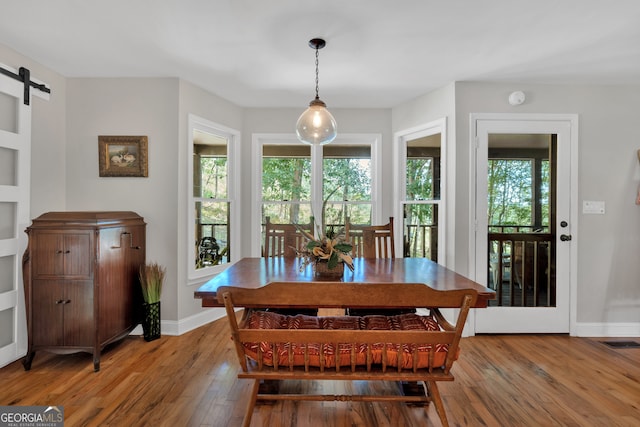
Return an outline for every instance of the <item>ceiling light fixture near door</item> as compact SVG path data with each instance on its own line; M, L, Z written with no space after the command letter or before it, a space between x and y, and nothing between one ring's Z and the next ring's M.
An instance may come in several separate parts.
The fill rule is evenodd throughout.
M315 99L311 101L307 110L305 110L299 118L296 125L296 133L299 140L304 143L315 145L323 145L331 142L337 137L337 125L335 119L326 108L326 104L318 96L319 78L318 65L319 49L322 49L326 44L325 40L316 38L309 41L309 46L315 50L315 63L316 67L315 80L315 90L316 92Z

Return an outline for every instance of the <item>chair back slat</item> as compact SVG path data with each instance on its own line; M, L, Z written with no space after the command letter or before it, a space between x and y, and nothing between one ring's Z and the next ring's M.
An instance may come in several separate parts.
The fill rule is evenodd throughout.
M394 221L393 217L389 217L389 222L384 225L372 225L352 224L348 217L345 226L345 235L347 240L351 241L353 248L352 257L377 258L395 258L394 225Z
M284 257L291 258L296 257L296 253L295 248L300 249L306 240L298 228L299 227L313 235L313 218L309 223L296 226L295 224L275 224L270 221L270 217L266 217L265 228L265 240L263 250L263 257Z

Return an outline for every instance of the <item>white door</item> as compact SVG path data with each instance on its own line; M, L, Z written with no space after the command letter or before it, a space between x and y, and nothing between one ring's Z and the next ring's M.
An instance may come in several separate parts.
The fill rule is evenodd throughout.
M577 116L478 115L471 118L476 143L475 170L475 246L473 254L476 280L499 291L500 299L493 302L487 309L475 311L475 333L570 333L571 295L574 260L572 249L576 238L570 233L575 221L576 196L571 190L577 168L575 152L577 148ZM549 141L546 149L549 155L546 168L549 184L546 190L548 205L542 210L548 212L544 224L529 224L530 229L498 226L493 218L489 221L489 165L495 168L495 157L500 156L501 148L498 141L531 141L527 142L511 142L511 144L535 144L536 138ZM510 144L508 149L502 149L502 156L513 158L515 151L524 149ZM532 189L531 205L535 205L536 195ZM492 162L488 161L491 147ZM535 176L530 181L542 178Z
M0 74L0 366L7 365L25 354L27 349L27 339L24 296L21 271L22 257L26 247L26 235L24 231L29 224L30 176L31 108L23 103L24 84L19 81Z

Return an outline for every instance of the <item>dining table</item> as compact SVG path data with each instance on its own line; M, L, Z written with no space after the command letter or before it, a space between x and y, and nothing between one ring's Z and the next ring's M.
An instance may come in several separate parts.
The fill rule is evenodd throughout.
M220 287L229 286L256 289L277 282L297 282L310 285L314 283L332 281L351 283L355 286L371 283L389 284L390 293L396 285L418 283L439 290L475 289L479 294L473 308L485 308L496 295L495 291L437 263L425 258L353 258L353 270L346 268L340 277L326 278L316 275L312 265L305 265L302 258L294 257L247 257L239 260L200 286L194 293L194 297L201 300L202 307L221 307L225 305L218 299L217 291ZM334 303L331 307L343 307L337 294Z

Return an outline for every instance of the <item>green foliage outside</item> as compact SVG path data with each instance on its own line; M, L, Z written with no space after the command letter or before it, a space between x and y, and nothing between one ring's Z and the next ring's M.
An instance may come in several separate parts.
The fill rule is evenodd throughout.
M276 157L263 159L262 195L263 201L263 218L269 216L274 223L307 223L312 215L310 208L311 200L311 163L309 158L299 158ZM329 158L324 160L323 167L324 172L323 191L326 195L333 194L326 204L325 217L328 224L343 224L347 215L353 222L366 224L371 222L371 164L369 159L339 159ZM366 202L361 205L356 202Z
M488 222L490 226L502 225L521 226L534 226L533 174L533 160L495 159L489 160L488 171ZM541 192L539 201L542 214L541 225L548 226L549 222L549 186L550 178L548 160L541 163Z
M201 179L202 181L199 187L195 186L196 197L211 200L200 204L200 210L199 223L204 224L226 224L228 221L228 209L227 202L213 202L213 200L220 199L224 200L228 198L227 187L227 157L200 157Z
M426 201L433 201L439 193L434 187L434 163L439 160L432 157L408 157L406 164L406 196L407 202L404 207L404 234L405 247L402 255L410 257L425 257L437 262L437 252L431 246L433 232L437 239L437 222L435 205L431 203L420 203Z
M433 173L432 173L434 158L408 158L406 166L407 171L406 176L406 186L407 200L429 200L434 197L433 184Z
M263 217L270 216L273 223L308 223L310 218L310 208L301 207L298 202L306 202L309 207L311 183L311 163L309 158L283 157L273 158L267 157L263 159L262 198L266 203L263 207ZM270 203L266 201L283 201L295 203Z
M347 158L325 158L323 164L323 192L328 199L324 213L327 224L344 224L348 216L353 224L371 224L371 159ZM358 204L353 202L368 202L365 204Z

